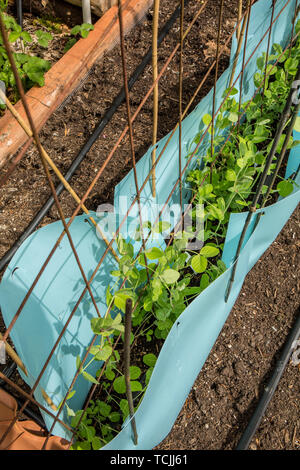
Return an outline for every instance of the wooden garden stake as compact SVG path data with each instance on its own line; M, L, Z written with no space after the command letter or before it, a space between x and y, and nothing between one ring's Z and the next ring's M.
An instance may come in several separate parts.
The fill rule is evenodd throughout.
M179 75L179 178L180 182L179 185L180 199L180 203L181 211L183 206L182 193L182 118L183 112L182 108L183 90L183 58L184 36L184 16L185 0L181 0L180 24L180 52Z
M250 1L249 1L247 9L247 11L243 20L243 22L241 30L239 32L240 25L238 26L237 33L237 39L238 41L236 53L234 59L231 75L229 84L228 88L231 89L232 85L237 64L243 42L246 26L250 9ZM240 21L241 17L240 17L238 21Z
M134 415L134 409L133 400L130 382L130 351L131 329L132 307L132 300L127 298L126 302L125 317L124 345L124 371L126 390L126 394L129 408L129 412L131 420L131 425L134 437L134 444L137 445L138 441L138 436L136 427L136 423Z
M4 342L6 351L7 353L11 358L17 365L25 374L27 377L28 375L28 373L26 368L24 364L20 358L9 344L7 341L3 341L3 338L2 334L0 332L0 341L2 341Z
M157 80L158 75L157 54L158 28L159 12L160 0L154 0L153 26L152 39L152 57L153 79L153 83ZM152 146L154 147L152 153L152 167L155 163L156 159L156 144L157 138L158 116L158 102L159 98L158 91L158 83L154 86L153 95L153 131ZM156 195L156 187L155 172L155 168L153 168L152 173L152 196L155 197Z
M3 340L3 336L0 332L0 341L4 342L5 346L6 352L16 364L23 372L26 376L28 376L28 372L23 362L13 349L9 344L8 342ZM42 392L43 397L49 406L55 411L57 411L57 407L56 406L51 399L44 389L41 389L41 394Z
M215 63L216 61L215 72L213 92L212 114L211 125L210 123L211 129L211 158L213 158L214 150L214 126L215 118L216 94L218 74L219 66L220 50L220 46L221 32L223 15L224 5L224 0L220 0L219 18L218 25L217 39L216 58ZM212 173L213 169L211 165L210 172L210 185L212 182Z
M240 23L242 15L242 8L243 0L239 0L238 8L238 12L237 21L238 25L236 34L237 36L237 40L239 41L241 27Z

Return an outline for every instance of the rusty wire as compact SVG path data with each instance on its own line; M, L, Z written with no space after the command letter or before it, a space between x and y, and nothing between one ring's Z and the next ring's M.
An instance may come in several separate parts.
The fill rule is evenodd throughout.
M241 72L240 77L240 86L239 101L238 112L239 114L241 110L242 100L243 89L243 85L245 66L245 61L248 37L250 20L251 12L251 10L254 0L248 0L247 12L247 20L245 36L244 48L243 55ZM239 127L240 123L240 114L238 116L238 122L237 126ZM269 31L271 28L273 23L271 21L271 24L269 28Z
M267 46L266 55L265 62L266 60L265 66L264 83L263 85L262 96L263 98L265 94L266 78L267 68L269 59L270 45L272 32L273 20L275 9L275 2L273 2L272 5L272 10L270 22L270 28L269 32ZM292 31L292 35L293 37L293 33Z
M21 312L28 299L54 253L64 235L73 221L76 215L82 206L88 195L86 192L84 199L82 199L70 220L55 244L29 290L23 300L19 308L5 333L6 337L8 336L14 324ZM87 289L89 290L91 283L103 260L107 253L106 250L91 278L75 306L62 330L49 355L33 387L32 388L31 395L33 394L58 344L81 301ZM171 55L164 66L156 81L151 88L141 104L139 109L132 118L132 122L133 122L139 111L147 100L151 93L153 88L165 71L168 65L175 55L178 49L179 45L177 45L171 54ZM26 401L18 413L0 442L4 439L15 422L30 401L30 398ZM191 28L206 5L206 2L198 11L189 26L185 32L185 37L191 29ZM110 155L110 159L115 151L122 140L122 139L129 129L128 125L117 144L114 148ZM92 184L96 184L97 179L95 178ZM107 160L104 165L105 168L109 160ZM109 249L112 243L106 248ZM91 184L90 191L92 188ZM101 172L100 168L99 174Z
M215 108L216 92L218 76L219 69L220 47L221 31L223 15L224 4L224 0L220 0L219 12L218 29L217 38L216 57L215 61L216 63L215 67L215 71L213 91L212 116L211 127L211 158L213 157L214 141L214 124ZM210 182L212 182L212 169L211 167L210 174Z
M183 114L182 110L183 90L183 60L184 38L184 14L185 4L184 0L181 0L180 24L180 43L179 66L179 176L180 180L179 191L180 206L182 211L183 204L182 195L182 178L181 174L182 166L182 124Z
M189 107L188 105L187 109ZM280 13L281 13L281 12L280 11ZM213 65L214 65L214 64L213 63ZM126 213L126 215L127 215L127 214ZM101 260L100 261L101 263Z
M250 104L251 100L252 101L251 99L244 111L245 112L247 108ZM258 93L257 89L254 95L254 96ZM216 157L213 163L214 164L217 158L218 157ZM248 63L251 58L252 57L250 57L247 62ZM230 135L229 135L226 141L230 138ZM168 244L169 246L171 242L171 239ZM269 73L271 73L272 69L270 69ZM271 67L273 68L276 64L275 64ZM236 81L237 81L239 77L237 77ZM201 184L205 181L203 180ZM187 212L187 211L189 208L185 211ZM158 218L155 220L158 220L159 216ZM226 96L225 100L227 98ZM255 97L251 98L254 99L254 98ZM219 154L221 152L220 150ZM124 280L123 284L125 282ZM266 33L267 34L268 30ZM194 196L193 199L194 201ZM218 114L218 111L217 112ZM162 210L163 212L163 209ZM136 304L137 306L137 303ZM136 309L136 306L135 307Z
M129 126L126 126L100 169L82 198L67 224L67 228L69 228L79 211L102 174L124 138L129 130ZM23 300L11 323L16 321L17 318L20 314L32 292L60 243L67 231L64 229L49 254ZM180 46L179 42L171 53L161 70L157 78L148 91L133 115L131 121L133 123L152 93L155 86L161 78L167 69L168 66L174 57ZM184 34L184 39L188 34L192 27L206 6L208 0L205 1L195 15L192 21L189 25ZM113 239L109 244L104 254L105 257L109 248L111 250ZM135 198L131 207L134 205L138 198ZM123 224L118 227L120 229ZM156 166L157 162L153 165ZM143 186L140 191L145 187ZM118 235L119 231L115 234Z

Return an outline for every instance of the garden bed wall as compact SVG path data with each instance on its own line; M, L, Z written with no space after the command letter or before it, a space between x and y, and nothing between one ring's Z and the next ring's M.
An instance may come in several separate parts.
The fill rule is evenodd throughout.
M41 87L34 87L26 93L28 105L37 129L40 130L51 115L62 103L81 83L95 62L99 60L105 52L111 50L119 40L119 33L118 10L117 6L113 6L96 22L94 30L90 32L87 38L78 41L45 75L45 85ZM8 110L0 120L0 167L4 165L27 140L27 136ZM143 17L154 0L123 0L124 7L123 12L125 33L129 32ZM14 107L24 120L28 122L20 100Z

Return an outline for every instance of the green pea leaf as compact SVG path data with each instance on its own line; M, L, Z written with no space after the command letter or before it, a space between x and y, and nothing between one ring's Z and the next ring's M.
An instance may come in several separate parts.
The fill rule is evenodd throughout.
M168 284L172 284L176 282L179 278L180 277L180 273L177 271L173 269L166 269L161 276L164 281Z
M151 260L157 259L163 256L164 255L163 251L156 247L153 247L145 252L146 257Z
M141 374L141 369L139 367L135 366L130 366L130 378L131 380L135 380L139 378Z
M90 442L86 441L82 441L84 442L77 442L76 445L76 450L89 450L91 449L91 445Z
M160 308L155 311L155 315L158 320L162 320L163 321L167 319L170 314L171 311L170 308Z
M153 303L151 298L147 296L144 301L144 302L143 306L145 311L147 312L151 311Z
M122 394L126 392L126 389L125 380L124 376L120 376L116 378L113 383L113 387L114 389L117 393Z
M205 271L207 267L207 259L199 254L194 256L193 256L191 260L191 266L196 273L201 273Z
M12 43L16 41L21 36L21 32L13 31L9 34L8 38L9 42L13 42Z
M104 373L106 378L111 381L112 380L115 378L115 373L112 369L108 368L107 367Z
M99 351L95 356L95 359L98 361L105 361L111 356L112 352L112 348L110 345L106 345L101 349Z
M143 362L149 367L154 367L156 363L157 359L157 358L154 354L150 353L143 355Z
M233 122L237 122L238 121L238 117L239 117L237 112L230 112L228 116L229 121Z
M161 233L167 230L171 227L171 224L165 221L161 221L153 227L153 231L157 233Z
M207 257L205 258L217 256L219 253L219 249L215 247L206 245L200 251L200 253L201 255Z
M153 368L151 367L147 370L146 374L145 381L148 386L148 384L149 382L152 374L153 372Z
M22 38L25 43L28 42L26 43L32 42L32 38L30 34L26 31L23 31L22 34Z
M103 401L99 401L98 404L98 408L101 415L105 417L108 417L111 411L111 406L106 403Z
M136 392L144 390L143 389L143 388L140 382L136 381L131 381L130 384L132 392Z
M49 33L42 30L37 30L35 33L37 37L39 45L40 45L45 48L47 48L49 43L52 39L52 35Z
M248 206L248 203L245 201L238 199L240 200L236 200L235 202L240 205L246 207L244 206Z
M209 283L209 277L205 272L201 277L200 286L201 290L207 289L205 288L208 287Z
M104 445L101 442L101 441L98 437L94 437L92 441L92 446L93 450L98 450Z
M207 126L211 123L212 119L212 116L209 114L205 114L202 118L203 123Z
M90 374L85 371L83 371L82 374L84 378L90 382L91 382L98 385L98 381Z
M123 399L122 399L119 404L121 412L122 412L124 419L128 416L129 412L129 408L127 400Z
M257 60L257 66L259 70L263 70L265 65L265 58L263 57L259 57Z
M113 423L121 421L120 420L120 414L117 412L112 412L109 416L110 421L113 422Z
M280 196L285 197L292 193L294 188L293 183L285 180L277 184L277 189L280 195Z
M209 206L209 213L215 218L219 220L223 220L224 216L224 214L222 210L218 207L214 205L210 205L212 206Z
M236 181L237 177L237 176L234 170L230 169L228 169L227 171L226 169L225 177L227 181Z

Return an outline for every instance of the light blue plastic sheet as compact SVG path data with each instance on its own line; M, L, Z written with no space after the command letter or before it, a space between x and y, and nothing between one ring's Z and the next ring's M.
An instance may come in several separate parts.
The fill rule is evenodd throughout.
M223 259L229 269L193 301L175 323L164 344L143 400L136 413L138 436L138 446L133 445L130 422L126 422L121 433L103 449L151 449L168 434L235 301L241 289L245 276L276 237L298 204L300 193L297 187L290 196L263 210L264 214L253 233L254 216L249 228L238 262L235 280L228 302L224 300L238 241L247 213L231 214L223 255ZM32 387L84 287L83 280L66 236L65 236L30 297L11 333L14 344L29 373L28 378L20 371L24 380ZM95 309L87 293L67 327L65 334L47 368L35 393L35 398L47 407L41 392L42 387L57 405L62 400L76 372L76 356L83 357L92 337L89 318L96 315ZM0 286L0 304L5 323L9 324L44 261L63 228L60 221L38 230L24 242L9 264ZM154 221L158 214L158 209L153 203L162 204L166 201L178 177L178 133L176 131L156 169L157 198L153 200L149 182L142 191L141 202L147 213L147 220ZM256 60L267 48L268 34L257 48L258 42L268 29L271 15L271 0L260 0L252 8L246 54L246 62L255 50L246 70L243 86L243 100L250 98L254 92L253 75L256 71ZM105 250L106 246L86 220L86 216L77 217L69 229L87 278L91 275ZM202 116L212 110L212 90L183 122L182 157L182 168L186 163L186 156L194 147L193 138L202 128ZM271 41L285 45L290 38L295 1L277 0L274 17L285 7L273 28ZM109 253L92 283L92 290L101 314L106 312L105 295L107 286L113 282L110 272L117 264ZM115 188L115 207L119 223L125 211L122 197L128 196L132 202L136 194L132 170ZM76 393L68 405L75 410L82 407L89 389L89 383L79 377L75 386ZM216 105L220 105L223 92L228 85L236 44L233 38L231 64L217 82ZM151 147L137 165L139 187L143 183L151 167ZM288 176L295 172L299 165L299 146L291 150L287 171ZM68 438L70 434L58 423L53 430L54 434ZM183 197L186 204L191 196L188 186L184 185ZM170 200L171 204L179 204L179 187ZM157 156L159 155L169 136L158 142ZM43 416L49 430L53 420L44 411ZM208 142L205 138L197 155L205 153ZM137 203L130 213L131 220L137 220ZM234 76L238 77L242 66L242 53ZM163 239L149 241L149 245L164 245ZM100 366L96 363L87 370L93 375ZM69 423L66 410L62 411L60 418ZM136 241L135 253L141 245ZM239 80L234 86L239 89ZM300 185L299 174L296 181Z
M82 276L71 249L67 236L65 235L29 298L11 333L13 342L28 371L28 378L20 369L19 371L25 382L32 387L79 298L85 286ZM53 413L52 409L47 406L42 394L42 388L50 396L54 404L59 405L66 394L76 372L76 356L84 357L87 348L93 337L89 321L98 314L87 291L67 327L67 328L41 379L34 395L36 399ZM3 277L0 287L1 308L5 324L9 324L53 246L64 228L60 221L39 229L27 239L13 257ZM87 216L83 215L75 218L70 227L70 233L87 279L91 277L106 248L105 243L98 237L93 226L88 223ZM107 309L106 302L106 290L108 285L114 287L115 279L110 273L117 268L117 263L109 251L91 284L91 289L100 313L104 315ZM80 375L76 382L76 393L67 403L74 410L81 409L91 384ZM65 437L70 437L62 425L57 423L52 433ZM102 364L95 360L86 371L94 376ZM42 411L46 426L50 427L53 420L48 414ZM64 421L68 420L66 408L59 417ZM142 244L136 241L134 245L136 255ZM154 243L163 247L165 242L161 238ZM90 214L97 220L97 214ZM134 221L129 217L129 224Z

